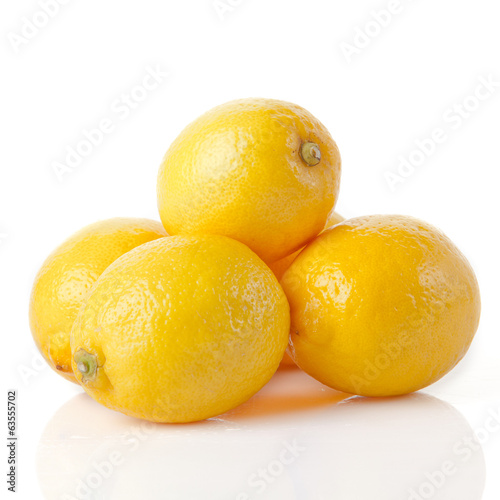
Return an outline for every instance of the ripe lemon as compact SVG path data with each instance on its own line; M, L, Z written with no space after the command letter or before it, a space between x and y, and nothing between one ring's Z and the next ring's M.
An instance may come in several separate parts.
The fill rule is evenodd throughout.
M280 281L284 273L302 250L303 246L302 248L283 258L268 265L278 279ZM341 215L334 211L328 216L324 229L325 230L345 220Z
M270 268L278 279L280 281L284 273L290 266L295 259L302 250L302 248L292 254L281 259L269 265ZM325 230L345 220L341 215L333 211L332 211L328 217L327 221L325 225ZM286 351L282 361L280 367L296 366L293 360Z
M100 275L112 262L125 253L142 244L167 235L162 225L158 222L147 219L133 218L115 218L91 224L73 235L52 252L43 264L36 277L32 290L30 304L30 325L33 337L40 351L51 367L64 378L77 383L71 368L70 333L73 323L88 291Z
M278 367L288 342L290 321L288 303L281 287L273 274L258 256L242 243L223 236L207 235L169 237L146 244L122 256L104 272L93 288L74 325L71 344L75 374L87 393L103 405L131 416L158 422L187 422L205 419L222 413L244 402L266 384Z
M157 189L159 213L167 232L172 235L201 233L225 235L245 243L267 263L271 263L299 249L323 229L329 213L335 205L339 189L341 162L338 148L326 128L318 120L302 107L286 102L269 99L242 99L220 105L200 117L185 128L167 151L159 170Z
M453 368L465 354L477 329L480 313L480 299L478 285L473 271L467 260L444 234L429 224L407 216L376 215L347 220L326 231L305 248L285 273L281 282L290 302L291 316L291 353L299 367L326 385L345 392L367 396L394 396L416 391L438 380Z

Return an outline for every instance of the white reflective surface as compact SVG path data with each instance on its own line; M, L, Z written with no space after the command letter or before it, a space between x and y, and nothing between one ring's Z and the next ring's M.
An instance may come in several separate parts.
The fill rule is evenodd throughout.
M150 424L124 416L100 406L83 393L74 397L56 412L44 431L38 446L37 459L38 479L45 499L131 499L242 500L246 499L279 500L375 500L410 499L481 500L485 479L485 465L481 446L474 440L472 429L460 412L449 404L427 394L419 393L403 397L378 400L352 397L326 388L298 370L281 371L258 395L244 405L218 418L194 424L174 425Z

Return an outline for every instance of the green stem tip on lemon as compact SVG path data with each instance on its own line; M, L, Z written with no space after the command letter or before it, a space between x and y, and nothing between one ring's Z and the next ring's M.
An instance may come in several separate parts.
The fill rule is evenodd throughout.
M305 163L309 166L314 166L318 164L321 160L321 152L319 147L316 143L310 142L306 142L301 145L300 152L301 156Z
M76 364L78 370L82 376L82 382L85 382L96 379L97 369L98 371L97 357L93 354L89 353L83 349L79 349L74 356L74 360Z

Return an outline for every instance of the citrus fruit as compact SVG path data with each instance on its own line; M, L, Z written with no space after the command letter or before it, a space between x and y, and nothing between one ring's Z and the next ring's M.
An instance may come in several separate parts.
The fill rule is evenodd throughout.
M302 248L283 258L268 265L278 279L280 281L284 273L302 250L303 246ZM334 211L327 218L324 229L325 230L345 220L341 215Z
M302 248L295 252L269 265L270 268L276 276L280 281L284 273L302 250ZM328 217L327 221L325 225L325 230L339 223L345 219L338 213L332 211ZM296 366L293 360L286 351L285 354L279 367L292 367Z
M209 235L187 235L171 237L151 242L131 251L113 263L100 277L91 291L74 325L71 341L73 368L78 379L88 394L105 406L132 416L158 422L187 422L205 419L222 413L244 402L266 384L278 367L288 342L289 332L289 308L285 295L274 275L259 257L242 243L223 236Z
M76 383L71 367L70 334L73 323L88 291L106 267L123 254L142 244L167 235L162 225L154 220L135 218L112 218L89 225L73 235L52 252L43 264L35 279L30 300L30 325L33 337L40 351L48 363L54 370L65 378Z
M299 367L324 384L345 392L367 396L392 396L416 391L438 380L453 368L466 353L477 329L480 313L480 299L478 286L473 270L464 256L444 234L429 224L410 217L393 215L376 215L347 220L324 232L303 250L285 273L281 282L289 300L291 313L291 353Z
M328 215L335 205L339 189L341 162L338 148L326 128L314 116L298 105L276 100L257 98L237 100L218 106L200 117L186 127L170 146L159 169L157 188L159 214L167 231L170 235L203 233L225 235L245 243L267 263L271 263L299 249L323 229Z

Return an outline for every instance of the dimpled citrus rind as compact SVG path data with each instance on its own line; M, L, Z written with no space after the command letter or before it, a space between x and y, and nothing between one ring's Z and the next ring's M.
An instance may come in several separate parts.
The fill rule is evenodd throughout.
M302 248L295 252L269 265L270 268L276 276L280 281L284 273L302 250ZM334 211L332 211L328 217L325 226L325 230L345 220L342 216ZM286 351L285 354L280 365L280 366L285 368L290 367L295 367L296 365L290 355Z
M289 300L291 311L291 353L296 363L306 372L328 386L345 392L367 396L391 396L409 393L428 386L448 373L465 355L477 330L480 314L480 298L477 280L467 259L443 233L427 223L407 216L376 215L347 220L326 231L303 250L283 276L281 283Z
M157 189L160 216L169 234L188 234L201 233L226 235L246 244L268 263L276 261L300 248L322 230L328 215L336 203L339 188L341 163L338 148L326 128L304 108L287 102L269 99L242 99L221 105L209 111L187 126L170 146L159 169ZM319 145L322 161L311 168L302 160L300 150L302 143L311 141Z
M39 350L52 369L68 380L77 383L71 368L71 353L69 339L74 320L90 288L104 270L115 260L128 251L142 244L167 235L161 223L153 220L137 218L113 218L94 223L85 227L70 237L51 253L41 267L35 279L30 298L30 324L32 335Z
M73 359L73 368L84 388L94 399L106 406L131 416L158 422L190 422L216 416L244 402L261 388L276 371L288 343L289 331L289 307L285 296L276 278L263 262L245 245L223 236L199 235L195 236L176 236L150 243L125 255L108 268L95 284L74 326L71 343L73 355L82 349L96 356L99 368L95 379L85 382Z
M268 265L279 281L280 281L284 273L299 254L303 248L300 249L287 256L272 263ZM341 215L333 211L332 211L327 220L324 229L325 230L345 220Z

